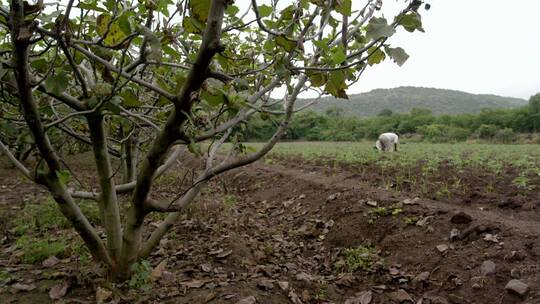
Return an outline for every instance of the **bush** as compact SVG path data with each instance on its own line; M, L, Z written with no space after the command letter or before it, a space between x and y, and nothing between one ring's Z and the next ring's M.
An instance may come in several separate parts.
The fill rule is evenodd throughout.
M493 139L499 128L498 126L494 125L492 125L482 124L476 131L478 138L483 139Z
M497 131L494 137L494 138L497 142L504 143L509 143L513 142L515 138L515 134L512 128L505 128Z
M469 137L471 132L467 129L438 124L432 124L428 125L422 126L417 129L418 133L422 135L422 139L427 141L434 142L451 142L464 141Z

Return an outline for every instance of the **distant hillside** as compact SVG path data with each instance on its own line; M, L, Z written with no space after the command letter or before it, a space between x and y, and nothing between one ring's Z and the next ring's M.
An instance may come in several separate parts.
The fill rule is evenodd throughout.
M460 91L441 89L417 87L399 87L391 89L378 89L365 93L353 95L349 95L349 100L337 99L333 97L325 97L312 107L313 111L323 112L330 108L342 108L346 114L360 116L360 117L375 116L385 109L390 109L395 112L409 112L412 108L419 107L431 109L434 114L445 114L476 113L485 108L512 108L526 105L527 101L523 99L482 94L480 95L472 94ZM299 100L300 105L304 104L310 101L309 99Z

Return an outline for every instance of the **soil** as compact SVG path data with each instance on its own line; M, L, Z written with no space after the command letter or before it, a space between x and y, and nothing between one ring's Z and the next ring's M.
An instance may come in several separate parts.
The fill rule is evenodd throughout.
M430 194L422 195L414 184L398 189L386 188L393 172L382 174L379 168L348 165L329 166L324 162L307 162L297 158L274 158L271 163L261 161L216 179L199 198L196 205L185 214L149 260L156 273L150 290L108 286L97 268L83 271L75 264L76 257L67 257L55 266L21 264L13 245L16 239L11 235L10 220L17 216L26 201L38 201L47 197L44 191L22 179L15 170L0 165L0 236L1 242L0 265L11 277L0 289L0 303L50 303L49 290L62 282L69 282L69 291L58 301L62 303L95 303L97 286L114 291L110 299L119 303L429 303L487 303L491 304L540 303L540 200L537 192L519 193L507 182L515 173L509 167L501 174L504 178L476 175L473 169L460 173L467 190L441 199ZM351 271L350 249L360 247L370 249L365 267ZM531 288L523 298L507 292L504 285L516 276ZM162 179L156 190L160 196L174 196L176 178ZM481 264L489 260L495 263L495 271L482 276ZM489 178L494 178L496 191L488 193L482 190ZM30 291L17 291L16 284L33 284L37 287ZM463 211L472 221L462 220L453 217ZM452 167L442 168L439 177L449 176L443 170L452 171ZM538 189L540 182L533 179L532 184ZM249 301L252 295L257 302ZM42 276L52 271L54 275Z

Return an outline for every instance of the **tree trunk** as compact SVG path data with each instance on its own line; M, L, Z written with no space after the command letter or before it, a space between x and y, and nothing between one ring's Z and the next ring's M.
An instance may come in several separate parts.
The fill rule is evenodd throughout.
M99 199L100 209L104 226L107 233L107 241L109 253L116 262L120 257L122 245L122 235L120 215L112 168L107 148L106 137L103 121L103 115L99 114L91 114L87 116L91 138L93 145L93 149L101 191Z

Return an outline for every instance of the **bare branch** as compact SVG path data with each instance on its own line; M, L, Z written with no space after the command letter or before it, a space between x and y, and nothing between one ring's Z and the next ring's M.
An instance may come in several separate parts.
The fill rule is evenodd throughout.
M31 174L29 169L28 169L20 162L17 159L10 151L8 147L0 140L0 150L4 155L8 157L8 158L14 166L22 172L28 179L33 180L35 180L34 179Z

